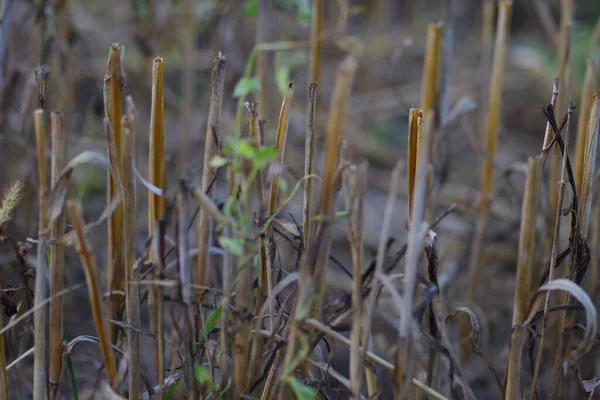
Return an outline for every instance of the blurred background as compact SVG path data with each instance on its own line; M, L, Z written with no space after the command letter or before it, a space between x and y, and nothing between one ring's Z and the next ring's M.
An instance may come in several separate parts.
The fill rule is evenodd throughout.
M257 43L274 42L287 43L292 50L262 52L259 56L267 79L253 79L247 97L259 101L259 115L266 120L266 143L273 143L281 101L289 80L295 81L296 85L285 158L287 182L292 184L303 175L308 79L308 41L310 36L311 0L0 0L0 188L20 179L26 184L26 196L5 231L20 241L35 237L37 226L35 145L32 113L39 105L34 70L39 64L47 72L45 109L62 111L67 127L68 159L86 149L106 153L102 85L110 44L124 44L125 94L133 97L139 114L136 123L136 164L142 175L147 176L152 60L157 56L165 58L165 137L168 183L178 176L194 181L200 179L213 58L221 51L227 56L225 92L219 138L233 131L237 102L235 89ZM436 134L436 203L438 214L453 203L458 209L438 226L442 270L464 277L473 233L481 159L486 156L480 143L481 123L487 104L489 48L482 46L482 0L326 0L324 6L321 73L318 90L316 173L320 173L323 164L322 145L337 66L349 50L359 55L359 67L350 100L344 132L351 158L368 160L368 189L365 200L365 231L368 257L374 254L378 242L391 171L398 160L405 159L409 108L419 106L427 24L453 20L454 44L442 48L454 54L441 83L447 86L447 117ZM498 372L503 370L510 325L500 322L510 320L512 298L524 169L527 157L541 152L545 121L540 109L549 101L558 67L555 33L559 24L560 0L515 0L510 33L498 151L495 162L496 186L484 262L494 266L487 269L486 302L474 306L483 322L481 345ZM588 56L600 62L600 6L597 0L576 0L569 69L568 96L578 105ZM82 200L87 221L97 218L106 204L106 176L96 168L78 168L69 196ZM92 326L85 290L67 294L65 330L69 337L91 332ZM3 288L19 286L23 269L9 244L0 246L0 273ZM475 359L466 371L478 393L496 390L492 374ZM92 382L98 361L95 348L74 354L76 364L83 366L77 378L84 382ZM346 234L346 221L341 218L336 225L333 254L343 265L351 266ZM403 184L391 234L403 244L406 236L406 190ZM89 235L98 265L105 265L106 227L102 226ZM66 287L82 281L83 273L74 252L68 255ZM16 340L26 327L10 332L9 361L33 345ZM330 265L332 286L347 292L352 281ZM381 336L378 350L388 358L394 351L386 347L386 329L395 334L395 327L380 320ZM447 287L450 301L460 303L464 286L458 278ZM147 200L140 183L137 208L141 216L146 214ZM148 233L146 224L140 222L138 252L143 250ZM300 220L302 203L300 195L287 209ZM24 363L11 372L16 379ZM8 290L3 295L3 305L11 295Z

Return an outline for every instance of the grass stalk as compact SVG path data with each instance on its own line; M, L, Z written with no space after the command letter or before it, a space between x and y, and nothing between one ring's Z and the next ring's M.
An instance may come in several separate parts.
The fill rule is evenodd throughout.
M482 3L481 50L480 77L481 88L479 104L483 106L488 98L489 94L489 87L486 83L489 81L492 68L493 50L493 38L495 7L496 5L494 0L484 0ZM485 132L485 109L479 111L478 130L483 140Z
M495 157L498 138L500 118L506 54L512 7L512 0L502 0L499 5L498 19L490 90L488 104L485 139L485 149L491 159ZM493 166L491 160L484 158L482 162L482 168L477 226L469 266L467 289L467 300L472 300L477 296L475 292L481 278L482 270L480 259L485 233L487 229L488 211L493 190ZM461 326L461 337L466 338L470 329L468 321L463 318ZM463 345L463 356L467 356L470 345L464 340Z
M270 218L276 209L279 184L279 180L282 173L285 150L289 124L290 109L292 104L295 84L293 82L289 82L287 93L283 99L277 127L276 143L275 144L277 153L276 164L276 170L272 177L267 208L267 216ZM259 272L259 282L263 296L267 297L269 292L268 283L268 279L270 268L270 261L267 257L267 264L261 265L262 269ZM267 240L271 242L273 234L273 226L269 225L267 233Z
M218 130L223 98L224 83L226 63L226 58L223 54L219 53L213 62L211 85L211 95L205 140L202 179L202 190L206 193L211 183L214 172L210 165L210 161L217 151L216 147L215 136ZM210 244L209 241L210 232L209 215L203 207L201 207L197 219L198 243L198 253L194 278L194 282L199 285L203 285L205 281L206 273L209 263L208 249Z
M563 355L562 342L563 344L562 336L563 324L559 321L564 319L559 316L558 346L556 349L555 364L553 368L551 393L556 393L556 391L562 391L562 363ZM569 110L564 136L564 152L561 170L561 179L559 186L557 204L562 205L564 197L565 186L568 185L566 167L568 155L569 133L573 110L571 107ZM555 222L550 267L548 282L554 279L555 271L557 262L561 220L560 219L562 206L560 206L555 211ZM551 298L550 290L546 296L544 307L544 316L542 322L542 331L546 327ZM558 360L561 360L561 367L560 372L556 369ZM538 356L541 359L543 348L540 344Z
M181 86L182 95L181 108L181 116L183 121L182 138L180 143L179 158L179 171L183 172L187 165L189 153L190 140L192 133L192 115L194 100L194 61L195 39L196 30L194 14L194 5L196 3L192 0L183 0L184 16L182 34L182 63Z
M591 246L592 253L593 252L600 248L600 224L597 223L600 219L600 199L596 198L593 211L592 210L593 215L592 220L597 222L592 225ZM590 284L589 293L597 293L599 285L598 282L599 281L600 269L599 261L597 257L592 257L590 263ZM600 94L596 93L594 96L594 105L590 114L590 122L588 126L588 136L589 134L592 120L595 118L596 128L592 131L595 136L599 134L598 130L600 115Z
M307 115L306 137L305 158L305 164L304 175L309 176L313 174L315 139L315 128L317 89L317 84L314 80L310 85L309 90L309 101ZM304 184L303 231L303 243L305 248L310 247L310 242L312 223L311 224L312 212L313 188L313 178L306 180ZM318 2L317 0L313 4Z
M333 216L335 176L338 166L338 155L341 142L348 101L356 72L358 63L357 59L352 55L347 55L337 69L336 74L336 80L333 93L327 127L327 134L325 142L325 163L323 173L323 180L319 203L319 214L323 216L323 222L329 223ZM318 265L315 274L315 289L317 298L312 315L316 316L321 314L321 308L325 286L325 275L327 262L329 255L329 245L324 245L325 253L321 258L324 262Z
M267 77L268 71L268 54L264 52L260 52L256 55L255 74L258 78L260 86L260 91L257 95L257 110L258 114L264 117L269 111L268 92L269 82ZM255 41L256 45L260 45L264 43L268 42L267 31L269 25L268 16L269 0L257 0L256 34ZM236 130L236 135L240 132Z
M136 258L135 244L136 236L136 223L135 186L133 164L135 149L135 107L130 95L126 99L126 107L127 117L122 128L122 139L121 168L123 188L123 217L125 276L125 306L128 324L134 329L127 329L127 342L129 354L129 398L139 398L141 381L141 362L139 333L140 325L140 304L139 287L130 283L139 280L138 271L134 266Z
M442 24L429 24L427 31L427 40L422 83L421 94L421 108L425 114L430 111L436 109L437 95L437 91L439 71L442 31Z
M310 38L310 51L309 72L310 82L318 85L320 74L321 42L322 16L322 0L313 0L312 5L311 35Z
M592 203L593 189L596 165L596 159L598 138L600 121L600 92L596 92L592 97L592 103L588 115L587 132L585 135L585 141L583 169L581 185L581 190L577 192L579 199L579 207L578 224L583 239L587 238Z
M196 380L194 376L194 345L195 337L193 327L194 316L193 314L192 283L192 269L188 262L189 254L189 240L188 233L189 219L188 212L189 192L187 187L183 181L180 181L179 190L177 194L178 230L178 248L179 280L181 297L185 310L183 313L183 333L181 336L180 346L183 346L183 367L187 393L189 398L195 400L198 398Z
M536 223L541 185L542 169L541 156L528 158L528 166L522 210L517 267L516 284L513 311L512 331L511 336L507 369L505 373L505 399L510 400L522 399L521 379L521 366L523 346L527 337L527 328L522 324L527 317L531 286L535 244Z
M37 307L47 296L47 278L46 247L47 239L44 232L46 228L47 192L47 172L45 151L46 147L45 120L45 113L43 109L35 109L34 114L34 124L37 152L38 182L38 236L37 267L35 283L34 308L36 307L34 314L34 355L33 400L43 400L47 397L46 372L46 364L47 320L47 307Z
M86 240L84 233L84 226L81 203L73 200L69 200L66 206L67 212L76 234L76 250L81 260L85 274L92 314L99 344L103 357L107 376L113 390L116 390L118 386L116 366L113 351L111 347L108 330L102 313L101 302L101 297L96 273L97 267Z
M398 333L397 359L395 376L396 380L396 395L400 395L404 378L404 372L408 371L408 351L410 347L410 329L413 322L413 307L416 284L418 260L422 252L424 235L428 229L424 221L425 211L425 202L427 186L427 171L430 157L429 151L434 129L434 111L430 111L425 114L421 131L421 145L419 151L413 199L413 207L410 219L403 287L403 302Z
M60 243L54 243L50 250L50 294L53 298L50 304L49 325L49 346L50 350L49 369L49 377L50 399L60 398L59 385L63 363L63 304L62 297L54 297L59 292L64 288L64 245ZM51 120L52 156L51 161L51 181L52 187L56 184L65 165L66 157L65 153L66 141L62 114L52 111ZM51 239L55 240L64 233L64 218L61 214L51 225Z
M591 59L586 59L586 70L582 90L578 117L576 137L575 160L574 170L576 187L576 193L579 195L581 191L584 169L584 158L586 149L588 126L588 121L590 118L590 113L592 106L592 102L597 80L597 68L595 62Z
M164 150L164 119L163 86L164 63L162 58L157 57L153 60L152 79L152 99L150 128L149 159L149 179L150 183L164 191L165 187L165 180L164 173L165 169ZM164 330L162 289L157 285L150 285L148 291L148 305L150 309L150 323L151 331L155 336L155 346L153 350L154 367L158 375L158 382L161 388L164 382ZM162 219L165 211L164 204L164 197L148 191L148 230L150 235L159 235L158 221ZM158 280L161 276L161 269L162 260L156 260L151 255L151 261L155 263L154 279Z
M363 369L363 358L360 351L361 334L363 319L362 276L362 267L364 259L363 214L364 193L367 165L364 161L358 168L354 166L346 172L344 176L345 180L344 184L346 196L346 209L348 213L348 236L352 257L352 273L353 277L352 296L352 320L350 356L349 368L350 372L350 384L351 398L360 398Z
M380 277L383 273L386 249L386 245L389 238L393 212L395 207L399 189L400 187L401 163L399 160L392 172L390 186L383 217L383 223L381 229L378 245L374 274L373 286L370 292L370 296L367 301L365 312L365 317L363 330L365 339L363 344L365 351L362 357L366 357L366 352L368 349L369 338L371 337L371 329L373 316L375 312L378 298L377 293L379 293L381 286Z
M568 97L568 84L567 80L570 45L570 25L562 25L558 36L559 40L559 52L558 93L556 101L555 114L560 117L564 110L565 99ZM557 151L553 151L551 161L548 186L549 184L549 201L550 209L548 225L548 229L552 229L555 225L554 219L555 214L554 210L559 206L556 202L558 198L558 187L561 158ZM549 235L553 232L549 230Z
M423 117L423 112L421 109L411 108L409 112L408 142L407 147L407 172L408 194L408 216L412 215L413 197L416 175L417 162L419 138L420 136L421 121Z
M110 48L109 58L106 69L104 80L104 96L105 116L109 117L114 139L117 159L111 161L114 170L121 154L121 127L122 105L122 90L125 83L125 77L123 66L124 48L114 43ZM122 226L122 210L118 207L108 220L108 246L107 269L106 268L108 291L111 292L107 318L112 319L118 319L119 311L122 300L122 295L113 295L112 291L124 291L124 284ZM109 174L107 183L108 193L107 204L112 201L116 193L116 183ZM116 340L116 326L109 324L110 339L114 344Z

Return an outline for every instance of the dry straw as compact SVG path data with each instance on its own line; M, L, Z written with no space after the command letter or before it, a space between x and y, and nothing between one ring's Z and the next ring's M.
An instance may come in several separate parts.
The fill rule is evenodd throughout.
M46 227L47 193L46 161L45 152L46 147L45 122L45 114L43 109L35 109L34 114L34 123L37 152L38 186L38 235L37 268L36 272L34 306L36 310L34 314L34 349L33 400L42 400L46 398L46 361L45 357L47 338L47 307L35 307L47 297L47 275L46 246L47 240L45 231Z
M492 160L495 156L498 138L504 76L506 53L509 34L512 6L512 0L502 0L499 4L499 10L490 90L488 104L485 139L485 149ZM492 161L486 157L482 162L482 168L477 225L469 265L469 270L467 286L467 300L473 300L476 296L476 290L480 285L480 280L482 275L481 252L485 234L487 230L488 210L493 192L493 168ZM470 330L467 321L463 320L461 327L461 337L467 337ZM463 341L463 355L468 354L468 343Z
M149 182L164 192L165 186L164 131L163 79L164 71L164 63L162 58L156 57L153 62L152 77L152 102L150 127L149 160ZM151 331L155 337L155 344L153 351L154 367L157 373L159 386L164 383L164 318L162 290L157 284L149 286L148 303L150 310L150 319ZM165 211L164 198L149 190L148 197L148 233L153 236L154 243L159 243L163 240L159 237L161 233L157 223L162 219ZM150 256L155 266L154 279L158 279L161 275L162 261L154 256Z
M523 346L527 338L528 330L523 324L527 316L530 295L535 243L536 224L542 173L541 156L528 158L528 168L522 209L515 293L513 311L512 331L509 348L509 355L505 377L505 399L514 400L522 398L521 379L521 366Z
M123 66L124 48L116 43L110 46L109 56L104 79L104 100L105 114L109 119L116 151L115 158L111 158L111 163L113 170L117 170L121 152L121 128L122 106L122 91L125 84L125 76ZM118 207L108 221L108 252L106 273L107 277L108 290L111 299L108 310L108 319L118 319L122 296L112 292L124 292L123 246L122 235L122 210ZM114 199L116 191L116 183L110 174L107 182L108 204ZM112 342L116 342L116 327L110 323L109 328ZM109 149L112 144L108 143Z
M56 243L50 248L50 294L53 298L50 304L49 327L49 345L50 349L49 372L50 399L60 398L59 385L63 362L63 303L61 297L55 297L64 287L64 244ZM51 136L52 144L51 173L51 185L56 185L66 163L65 147L66 142L63 118L60 113L55 112L51 113ZM62 214L51 224L51 240L54 241L64 234L64 218Z
M204 155L201 190L206 193L210 188L214 172L209 163L217 152L215 136L218 132L223 96L226 62L226 56L219 53L213 62L211 85L211 94L208 117L207 126L205 134ZM206 272L210 264L208 255L210 226L209 221L209 215L205 208L201 206L197 220L198 242L198 253L195 270L194 281L196 284L203 285L206 277Z

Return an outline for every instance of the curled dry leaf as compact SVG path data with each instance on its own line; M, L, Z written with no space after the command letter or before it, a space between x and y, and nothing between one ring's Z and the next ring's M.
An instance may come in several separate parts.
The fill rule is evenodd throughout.
M51 226L52 222L58 218L65 204L67 189L72 177L74 169L85 164L89 164L105 168L113 175L113 171L107 158L99 153L92 151L84 151L72 159L63 170L53 188L49 198L48 207L48 220L46 226ZM92 228L98 225L108 218L114 211L120 203L122 198L120 189L116 195L106 207L99 218L95 221L85 226L84 231L87 232ZM56 240L66 244L73 243L74 235L70 232Z
M571 352L569 358L571 362L575 362L585 354L590 351L595 341L597 329L597 312L589 295L577 284L567 279L562 278L550 281L539 288L535 297L546 291L559 290L565 291L578 300L585 310L587 323L583 338L579 346ZM535 306L530 311L528 318L524 324L530 324L538 310Z

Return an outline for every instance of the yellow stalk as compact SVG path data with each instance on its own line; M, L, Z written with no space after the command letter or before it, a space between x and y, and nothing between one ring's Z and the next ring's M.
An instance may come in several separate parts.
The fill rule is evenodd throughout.
M210 161L216 152L216 145L214 132L218 132L219 123L223 97L226 60L225 55L219 54L213 61L211 98L208 117L205 139L202 180L202 189L205 194L208 191L212 181L214 172L210 165ZM194 280L196 284L203 285L204 283L209 262L208 254L210 226L208 213L201 206L197 220L198 242L198 253Z
M427 41L424 65L421 96L421 108L425 114L426 113L436 108L438 74L441 45L441 33L442 29L440 24L429 24L427 32Z
M52 244L50 256L50 269L51 273L50 286L50 294L53 298L50 304L49 341L50 352L49 375L50 399L60 398L59 383L62 370L63 358L63 303L61 297L54 297L64 288L64 245L60 243ZM51 163L51 177L52 187L56 184L65 164L65 148L66 142L62 115L54 111L51 115L52 154ZM64 218L62 214L53 222L51 229L51 239L55 240L64 234Z
M123 61L124 49L117 44L113 44L110 48L109 58L104 79L105 109L105 115L109 117L116 149L116 160L110 160L115 171L121 152L121 128L122 106L122 89L125 83L125 76L123 70ZM108 318L113 319L118 317L119 310L122 299L121 295L112 295L112 291L123 291L124 270L123 272L122 210L119 206L108 220L108 237L107 282L111 300L108 309ZM108 192L108 204L112 201L116 193L116 182L114 182L113 177L109 175L107 184ZM116 328L113 324L109 324L109 331L112 342L116 342Z
M528 158L528 168L522 210L516 284L513 312L512 330L507 368L505 375L505 399L510 400L516 400L522 398L520 379L521 373L521 361L523 346L527 337L527 328L521 325L527 316L530 294L532 274L535 243L536 222L541 184L542 170L541 156Z
M76 250L81 260L85 274L89 297L96 333L101 351L103 356L108 379L114 391L118 386L117 374L115 361L104 316L102 315L101 300L101 296L99 290L98 280L96 275L97 267L93 257L89 250L83 230L84 226L81 203L77 201L69 200L66 206L67 212L76 234Z
M136 234L135 230L136 216L133 164L135 149L135 132L134 128L135 118L133 99L129 95L126 100L127 116L124 120L122 132L123 136L122 151L120 163L121 168L123 188L123 208L124 212L123 227L124 235L125 287L126 293L125 300L127 323L134 328L140 329L139 287L130 283L139 280L137 271L134 267L136 256L135 246ZM140 352L139 333L134 329L127 329L127 339L129 354L129 398L139 398L141 378L140 363L141 365Z
M152 235L158 235L157 222L164 216L164 195L165 183L164 172L165 168L164 151L164 120L163 87L164 64L162 58L157 57L153 60L152 79L152 97L149 152L149 182L163 191L163 196L159 196L150 191L148 193L148 232ZM158 382L161 388L164 383L164 331L163 308L162 289L157 285L150 285L148 291L148 305L150 309L150 321L151 331L155 336L156 344L153 350L154 367L157 372ZM154 279L160 279L160 272L162 260L156 260L151 255L151 261L155 263Z
M311 37L310 40L310 59L309 70L310 82L313 83L318 84L319 80L320 70L321 44L322 9L322 0L313 0L312 5Z
M33 400L42 400L46 398L46 381L45 356L47 337L47 307L36 307L47 297L46 278L47 271L46 256L46 237L44 232L46 229L47 189L45 145L45 114L43 109L36 109L34 112L34 123L37 151L38 181L38 202L38 218L39 222L38 231L38 245L37 258L38 266L36 271L34 305L35 309L34 316L34 328L35 332L34 339L34 365L33 388Z
M414 108L411 108L409 112L408 144L407 164L408 200L408 216L412 215L412 205L416 173L419 137L420 137L420 126L419 119L423 119L423 110Z
M509 35L512 6L512 0L501 0L499 8L491 84L489 95L485 139L485 148L489 157L494 158L497 146L500 116L507 44ZM480 262L481 252L484 236L487 229L488 209L493 189L493 166L489 158L483 158L477 226L469 267L469 274L467 286L467 300L473 300L475 296L475 288L480 287L479 282L481 277L482 269ZM461 338L467 338L470 331L470 326L467 320L463 318L461 326ZM468 355L469 345L466 339L463 343L463 355Z
M575 163L574 167L574 171L576 187L576 194L581 195L581 190L584 168L584 157L586 141L587 124L589 119L594 91L596 87L596 76L597 71L595 62L589 58L586 62L586 71L581 96L578 119L576 137Z

